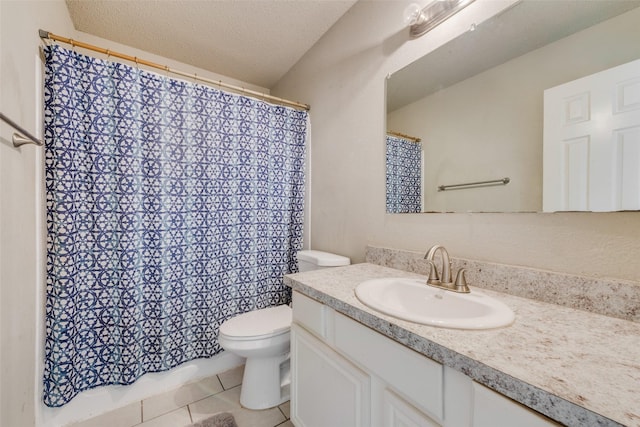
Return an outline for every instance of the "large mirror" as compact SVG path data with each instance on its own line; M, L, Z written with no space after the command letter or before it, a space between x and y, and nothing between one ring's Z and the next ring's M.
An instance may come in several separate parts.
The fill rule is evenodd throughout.
M631 62L640 58L640 0L553 1L523 0L500 14L472 28L464 34L393 74L387 80L387 208L387 212L543 212L543 188L553 188L548 182L543 185L544 163L549 151L543 152L545 91ZM625 173L640 186L640 168L634 167L640 160L640 130L626 140L626 151L618 150L613 156L627 156ZM566 144L559 156L576 171L574 157L597 161L597 151ZM550 205L544 211L571 210L626 210L630 208L593 208L595 195L584 204L569 202L564 208ZM626 98L640 110L640 79L628 87ZM579 174L570 176L557 184L558 188L579 186L590 179ZM580 116L582 103L567 103L564 113L568 117Z

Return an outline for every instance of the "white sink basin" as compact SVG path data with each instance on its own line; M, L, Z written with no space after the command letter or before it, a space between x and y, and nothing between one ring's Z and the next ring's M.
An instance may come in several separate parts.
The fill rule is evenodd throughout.
M401 278L385 278L364 281L357 286L355 290L356 296L362 303L375 310L397 318L422 324L446 328L465 329L488 329L507 326L514 322L515 316L513 312L507 305L472 288L470 293L465 294L439 289L426 284L426 280Z

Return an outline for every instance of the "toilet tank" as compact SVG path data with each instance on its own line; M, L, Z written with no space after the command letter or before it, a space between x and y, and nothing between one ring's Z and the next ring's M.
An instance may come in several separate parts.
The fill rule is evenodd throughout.
M342 266L350 265L350 258L326 252L313 250L303 250L297 252L298 270L302 272L321 269Z

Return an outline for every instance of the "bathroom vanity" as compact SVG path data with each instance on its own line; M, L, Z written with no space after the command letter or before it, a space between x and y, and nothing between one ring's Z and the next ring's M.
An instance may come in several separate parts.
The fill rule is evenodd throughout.
M516 314L515 324L507 327L488 330L456 330L421 325L381 314L362 304L354 294L354 288L365 280L389 277L427 277L372 264L359 264L346 267L289 275L284 280L294 291L291 346L292 368L292 422L299 427L337 425L368 426L526 427L563 425L576 426L640 426L640 324L505 294L482 290L511 307Z

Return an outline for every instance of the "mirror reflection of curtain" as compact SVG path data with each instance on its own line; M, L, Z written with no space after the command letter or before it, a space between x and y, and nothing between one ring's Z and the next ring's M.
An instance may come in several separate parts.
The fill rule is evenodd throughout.
M422 162L421 156L422 146L420 142L416 142L397 136L387 135L386 144L386 213L416 213L421 212L422 174L421 166Z

